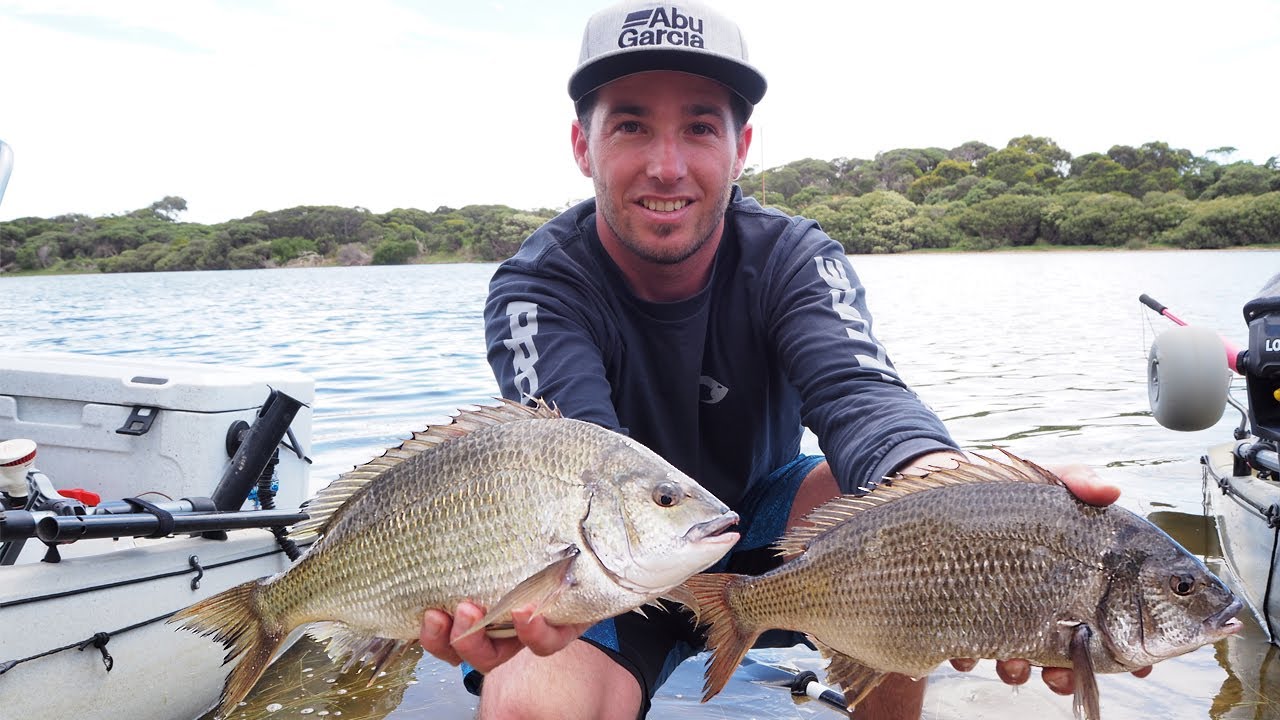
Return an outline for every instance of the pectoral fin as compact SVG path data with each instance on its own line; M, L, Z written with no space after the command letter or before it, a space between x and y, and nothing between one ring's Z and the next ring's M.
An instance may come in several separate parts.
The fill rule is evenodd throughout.
M1072 632L1070 644L1070 658L1072 662L1075 678L1075 692L1073 698L1073 713L1079 719L1083 710L1085 720L1100 720L1099 693L1094 669L1089 649L1089 644L1093 634L1091 628L1085 624L1079 624Z
M815 645L823 656L830 660L826 673L829 683L840 687L844 694L849 712L853 712L855 706L860 702L883 680L887 673L875 670L814 640Z
M574 584L570 569L579 552L577 547L571 546L564 551L562 557L522 582L501 598L477 624L461 635L458 639L489 628L511 628L510 622L498 623L499 618L507 618L513 610L531 604L537 607L537 614L541 613L543 609L552 604L559 594Z

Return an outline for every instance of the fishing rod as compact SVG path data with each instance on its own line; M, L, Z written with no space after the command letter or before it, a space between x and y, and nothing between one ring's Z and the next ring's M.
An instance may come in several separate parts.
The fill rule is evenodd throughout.
M1187 327L1190 325L1175 315L1164 305L1143 292L1138 299L1141 303L1181 327ZM1223 337L1219 336L1225 350L1227 358L1227 366L1235 373L1241 375L1245 374L1240 357L1242 353L1240 349Z

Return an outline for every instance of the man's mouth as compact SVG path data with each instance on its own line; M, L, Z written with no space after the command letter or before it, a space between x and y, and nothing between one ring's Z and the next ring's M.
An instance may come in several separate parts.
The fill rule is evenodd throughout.
M673 212L681 209L689 204L689 200L662 200L644 199L640 201L642 206L651 211L660 212Z

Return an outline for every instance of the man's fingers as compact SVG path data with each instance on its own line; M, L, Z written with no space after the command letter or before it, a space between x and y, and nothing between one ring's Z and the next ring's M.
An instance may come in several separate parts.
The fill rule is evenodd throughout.
M1090 468L1082 464L1073 464L1056 468L1054 471L1073 494L1082 501L1091 505L1104 506L1114 503L1120 495L1120 488L1105 482Z
M519 652L524 647L518 638L491 639L482 631L463 636L469 630L484 618L485 610L471 603L463 602L455 610L450 637L450 645L460 658L482 673L487 673Z
M464 661L484 674L505 662L526 647L538 655L546 656L565 648L582 634L590 625L553 625L537 614L534 604L514 611L511 616L517 637L494 639L481 632L467 633L486 616L484 609L472 603L464 602L459 604L452 617L438 609L425 612L420 633L420 641L424 649L433 656L455 665Z
M429 610L425 613L420 634L420 642L425 651L441 660L456 666L461 663L461 658L449 643L452 621L449 615L439 610Z
M561 650L582 634L589 625L572 625L558 626L547 623L544 617L535 614L536 608L531 605L524 608L513 611L512 616L517 636L522 643L538 656L545 656Z
M972 670L976 667L978 660L974 658L956 658L950 660L950 664L958 671L963 672L968 672Z
M1054 692L1061 695L1070 695L1074 693L1075 685L1074 673L1071 669L1063 668L1045 668L1042 672L1042 678L1046 685Z
M997 661L996 668L998 677L1005 683L1012 685L1020 685L1026 683L1030 676L1031 670L1031 666L1028 661L1020 659Z

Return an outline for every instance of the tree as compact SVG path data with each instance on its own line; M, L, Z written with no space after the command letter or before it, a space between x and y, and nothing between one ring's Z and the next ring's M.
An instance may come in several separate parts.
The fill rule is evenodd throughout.
M1013 185L1021 182L1055 185L1069 167L1071 155L1059 147L1051 139L1027 135L1011 140L1006 148L994 152L977 162L978 174Z
M1056 213L1055 227L1057 242L1066 245L1091 245L1120 246L1147 241L1151 234L1141 202L1127 194L1117 192L1113 193L1090 193Z
M977 141L969 141L947 152L950 159L966 162L971 165L975 163L990 154L996 151L996 148L985 143Z
M1206 188L1201 196L1202 199L1211 199L1217 197L1243 195L1258 195L1271 191L1271 184L1276 173L1270 169L1250 163L1236 163L1225 168L1216 182Z
M295 237L277 238L270 241L270 251L273 261L279 265L284 265L303 254L316 252L316 245L314 240L293 236Z
M1206 156L1218 156L1224 161L1230 158L1230 156L1237 152L1237 148L1230 146L1222 146L1217 148L1211 149L1206 151Z
M1125 191L1130 183L1131 171L1110 153L1106 155L1091 153L1076 158L1072 161L1068 178L1062 185L1060 189L1064 192L1080 191L1102 193Z
M1003 195L974 204L962 211L957 219L957 225L965 234L979 240L978 247L1019 246L1033 244L1038 238L1043 211L1049 202L1046 198L1035 196Z
M407 263L419 254L420 249L417 243L412 240L385 239L376 246L372 257L372 264L379 265L401 265Z
M176 196L166 196L161 200L151 204L148 209L155 215L169 221L175 221L179 213L187 210L187 202L183 198Z

